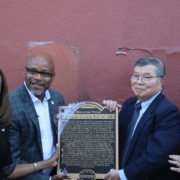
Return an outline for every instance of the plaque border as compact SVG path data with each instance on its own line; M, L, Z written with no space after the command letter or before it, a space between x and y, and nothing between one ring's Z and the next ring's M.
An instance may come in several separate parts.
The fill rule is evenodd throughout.
M118 108L116 107L115 113L114 113L116 117L115 118L115 164L114 162L115 166L115 169L118 170L119 170L119 120L118 116L119 112L118 113ZM58 156L59 156L58 160L57 169L57 174L59 174L60 164L60 148L61 150L60 143L60 137L58 132L58 138L57 136L58 140L59 148ZM79 179L79 173L69 173L68 171L68 173L70 176L70 178L75 178ZM96 178L94 179L103 179L103 177L106 173L108 173L107 171L105 174L97 173L95 173ZM61 109L61 108L65 108L65 109L69 107L67 106L59 106L59 113ZM88 102L96 103L102 105L102 104L92 101L84 101L85 103ZM103 107L107 108L107 107L103 105ZM89 168L84 168L87 169Z

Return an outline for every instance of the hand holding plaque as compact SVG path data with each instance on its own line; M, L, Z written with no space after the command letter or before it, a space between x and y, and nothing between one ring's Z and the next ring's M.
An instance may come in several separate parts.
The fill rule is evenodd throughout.
M111 112L108 110L106 106L97 103L95 102L87 101L85 102L75 103L68 106L63 106L59 107L59 111L60 117L58 124L58 139L60 147L58 167L58 171L62 172L65 171L69 173L72 178L87 179L102 179L105 174L111 169L118 169L118 117L118 110Z

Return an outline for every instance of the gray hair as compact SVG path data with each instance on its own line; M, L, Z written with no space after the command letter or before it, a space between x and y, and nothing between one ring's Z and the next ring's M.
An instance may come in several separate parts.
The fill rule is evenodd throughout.
M134 69L136 66L141 66L152 65L156 67L157 75L158 76L162 78L165 77L166 71L165 65L159 58L150 56L148 57L144 57L137 60L134 65Z

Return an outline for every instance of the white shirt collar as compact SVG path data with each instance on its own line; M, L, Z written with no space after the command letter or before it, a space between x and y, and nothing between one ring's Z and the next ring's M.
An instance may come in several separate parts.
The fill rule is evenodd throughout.
M152 97L146 101L142 102L141 101L142 112L143 114L152 102L161 92L159 92ZM135 103L138 104L136 103L141 102L139 100Z

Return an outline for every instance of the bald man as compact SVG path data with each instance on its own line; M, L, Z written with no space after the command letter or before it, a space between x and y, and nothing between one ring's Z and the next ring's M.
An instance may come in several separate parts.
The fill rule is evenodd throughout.
M55 151L55 146L57 141L57 137L53 120L54 115L58 114L58 106L64 105L64 99L62 94L50 88L51 83L54 79L55 75L55 65L53 59L48 55L44 53L34 53L28 58L24 73L25 79L24 83L12 92L10 94L11 115L10 134L10 140L12 155L14 162L18 164L23 163L33 163L34 169L34 173L25 177L19 179L22 180L56 180L61 179L61 176L56 175L51 177L52 168L47 168L42 171L38 171L38 161L49 159Z

